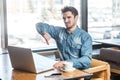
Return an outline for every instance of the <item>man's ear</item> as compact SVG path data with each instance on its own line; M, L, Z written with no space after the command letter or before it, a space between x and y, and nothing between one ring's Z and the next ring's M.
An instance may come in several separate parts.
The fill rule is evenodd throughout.
M79 16L77 14L75 17L76 22L78 20Z

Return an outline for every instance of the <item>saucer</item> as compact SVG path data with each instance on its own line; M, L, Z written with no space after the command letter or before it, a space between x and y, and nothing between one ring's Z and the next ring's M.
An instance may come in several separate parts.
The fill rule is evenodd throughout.
M60 69L65 72L70 72L75 70L75 68L70 68L72 69L66 69L68 70Z

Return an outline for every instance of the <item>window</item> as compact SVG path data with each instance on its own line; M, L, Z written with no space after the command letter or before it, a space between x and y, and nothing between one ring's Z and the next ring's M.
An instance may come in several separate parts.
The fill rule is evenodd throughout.
M0 48L1 48L1 13L0 13ZM0 9L1 10L1 9ZM0 11L1 12L1 11Z
M88 31L94 40L101 39L111 39L120 38L120 22L119 24L120 16L120 1L118 0L96 0L98 1L92 0L88 0Z
M54 41L55 40L51 40L51 44L49 45L47 45L42 37L38 34L36 30L35 25L38 22L44 22L55 25L64 26L64 24L62 20L61 13L61 9L63 6L70 5L76 7L80 13L80 0L48 0L7 0L7 16L8 34L8 45L19 45L28 46L34 49L40 47L42 49L43 49L47 47L55 47L56 45ZM79 22L78 24L80 24Z
M2 16L1 18L2 12L2 5L0 0L0 49L1 47L1 29L2 23L1 25Z
M6 18L6 0L0 0L0 48L4 48L5 49L6 48L7 40L7 31L6 27L7 29Z

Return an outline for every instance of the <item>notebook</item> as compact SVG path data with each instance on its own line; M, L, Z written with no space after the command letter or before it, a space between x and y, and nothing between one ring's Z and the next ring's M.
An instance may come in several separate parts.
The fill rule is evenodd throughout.
M38 54L36 53L32 53L31 49L30 48L26 48L13 46L8 46L8 51L10 58L11 63L13 68L19 70L21 70L35 73L39 73L51 70L53 69L53 63L54 65L56 61L54 61L54 60Z

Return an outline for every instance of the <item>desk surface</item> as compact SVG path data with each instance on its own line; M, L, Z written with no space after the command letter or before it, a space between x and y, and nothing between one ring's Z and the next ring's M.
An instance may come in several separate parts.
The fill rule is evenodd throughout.
M73 72L61 72L62 74L62 76L49 77L49 79L47 76L47 78L44 76L49 75L57 71L53 70L46 72L38 74L29 73L29 72L20 71L12 69L11 64L9 57L9 55L7 54L0 54L0 78L3 80L61 80L71 78L76 78L74 77L79 78L84 78L82 77L87 76L91 74L78 70L74 70Z
M94 42L99 42L100 43L107 44L111 45L120 46L120 39L104 39L102 40L94 40Z

